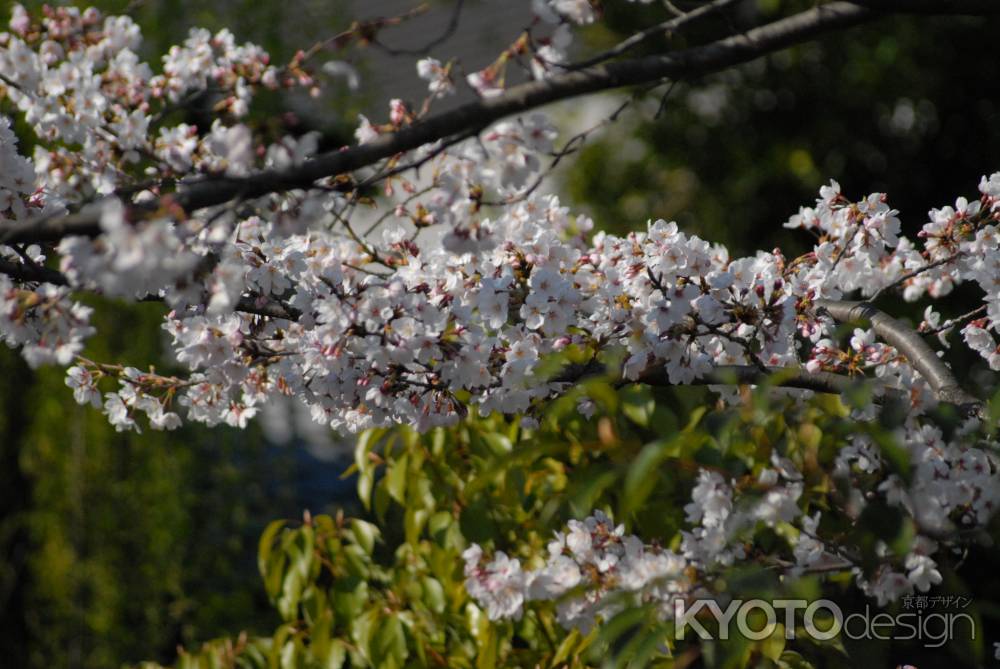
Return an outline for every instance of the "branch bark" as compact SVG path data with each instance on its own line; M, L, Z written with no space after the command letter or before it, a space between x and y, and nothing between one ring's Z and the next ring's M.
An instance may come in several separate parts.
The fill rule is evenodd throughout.
M941 360L915 329L866 302L841 301L820 299L814 302L819 313L825 312L838 322L845 323L868 321L877 335L904 355L932 388L940 402L954 404L967 413L980 413L984 403L963 389L949 367Z
M820 393L842 395L855 389L863 383L879 383L878 379L866 377L852 377L823 371L812 373L801 367L777 366L763 368L753 365L721 365L687 384L678 384L671 382L663 366L659 365L645 370L634 383L660 387L674 387L680 385L719 385L723 386L771 384L778 387L808 390ZM596 359L584 364L569 365L549 382L575 384L591 377L606 376L610 371ZM882 393L875 401L879 402L886 397L901 401L907 399L900 390L880 386ZM615 385L628 385L634 381L618 380Z
M896 13L927 14L948 14L978 16L1000 14L1000 4L995 0L851 0L857 4L865 6L874 11Z
M667 79L694 78L729 68L831 31L850 27L875 17L877 13L849 2L832 2L709 44L671 53L608 63L557 75L545 80L516 86L495 97L481 99L431 117L365 144L323 154L292 169L268 170L245 177L216 177L181 185L178 192L169 196L186 211L190 212L224 203L236 198L251 199L274 193L309 187L318 180L356 170L397 154L466 132L478 132L502 118L558 101L594 92ZM27 243L54 242L68 235L96 236L100 234L99 213L89 212L53 219L30 221L10 227L0 237L0 243ZM133 206L140 214L159 207L163 203L155 202L144 207Z
M670 34L682 28L686 28L703 20L712 17L718 12L742 1L743 0L714 0L714 1L696 8L687 13L682 14L662 23L652 26L632 35L619 43L614 47L596 55L570 65L565 69L580 69L603 62L624 54L635 46L656 35Z
M802 389L822 393L843 395L866 381L870 382L874 380L864 377L854 378L829 372L809 372L803 367L769 367L764 369L750 365L724 365L713 369L702 377L693 381L690 385L759 385L771 382L780 387ZM640 377L639 382L655 386L673 386L662 367L654 370L649 370ZM890 395L896 392L891 389L885 389Z
M932 14L959 14L980 15L1000 13L998 0L856 0L829 2L800 13L715 42L675 52L613 62L556 75L548 79L515 86L499 96L479 100L429 118L365 144L323 154L293 169L268 170L246 177L213 177L181 185L178 192L168 196L188 212L225 203L236 198L249 199L279 192L310 187L317 180L350 172L397 154L464 133L477 133L497 120L550 103L595 92L668 79L695 78L741 64L837 29L848 28L889 12ZM85 212L53 219L39 219L8 227L0 236L0 243L28 243L53 242L69 235L95 236L101 233L97 212ZM145 206L131 205L139 214L162 206L162 200Z
M68 285L68 280L62 273L45 267L13 262L0 257L0 273L20 281L48 283L60 286Z

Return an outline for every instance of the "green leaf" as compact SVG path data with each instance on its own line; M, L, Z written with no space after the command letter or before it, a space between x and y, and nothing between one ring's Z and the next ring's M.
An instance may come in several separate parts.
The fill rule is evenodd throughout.
M655 408L655 403L650 388L645 385L634 384L626 387L619 392L622 412L633 422L642 427L648 427Z
M512 441L506 436L502 434L494 432L490 432L482 435L483 439L489 447L493 454L497 456L503 456L509 454L513 449Z
M369 456L381 438L387 431L383 429L370 429L363 432L358 439L355 448L355 463L358 473L357 489L359 498L367 511L371 509L371 496L375 478L375 465Z
M413 545L417 544L424 525L429 517L428 511L424 509L418 509L411 507L406 510L404 517L404 529L407 543Z
M444 612L447 604L444 589L439 581L432 577L426 576L421 579L422 593L422 599L429 609L436 613L440 614Z
M358 519L351 519L350 523L352 534L356 543L360 546L371 556L376 542L380 536L380 530L374 524Z
M477 649L476 669L494 669L497 665L497 644L496 631L494 626L485 621L485 616L482 616L485 625L478 637L479 645Z
M366 660L366 664L375 665L373 655L372 643L373 637L379 623L379 616L377 610L369 610L353 619L351 626L351 636L355 645L363 658Z
M324 656L321 660L323 669L340 669L343 665L347 656L345 643L339 639L332 639Z
M810 663L807 659L800 654L794 651L784 651L779 658L776 664L782 669L814 669L814 665Z
M630 465L625 479L624 494L622 505L624 514L629 514L640 508L656 485L660 474L659 467L667 459L678 454L679 444L677 439L661 439L646 445Z
M359 616L368 600L369 592L367 581L357 576L349 576L337 579L331 589L331 602L334 612L339 620L349 622Z
M785 628L783 624L777 622L774 632L768 637L759 642L759 648L762 655L773 661L777 662L783 653L785 646Z
M261 575L267 580L269 565L277 533L285 527L286 521L282 520L275 520L268 524L259 541L258 548L258 568Z
M371 496L375 478L375 472L373 468L369 468L361 470L358 477L357 486L358 496L367 511L371 509Z
M408 477L409 459L408 453L400 456L390 463L385 478L385 485L390 495L397 503L401 504L405 503L406 490Z
M580 641L580 635L578 629L574 628L570 632L560 644L551 661L551 666L555 667L564 663L569 659L575 648Z
M618 480L620 475L617 470L604 467L594 468L580 473L568 500L571 511L577 517L582 517L592 512L596 501L604 491Z
M443 545L444 541L445 535L454 522L454 517L452 513L448 511L436 511L430 518L428 522L428 531L432 539L439 545Z
M403 627L399 617L394 614L381 618L373 636L370 647L371 657L373 665L380 668L394 669L402 666L408 654Z
M605 412L612 413L618 409L618 395L610 383L602 379L590 379L582 384L586 394L590 398L600 405Z

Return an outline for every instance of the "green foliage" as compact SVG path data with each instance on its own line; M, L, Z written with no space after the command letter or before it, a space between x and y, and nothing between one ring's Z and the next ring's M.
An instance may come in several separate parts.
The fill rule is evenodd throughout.
M825 395L801 404L768 398L768 389L744 393L741 405L728 408L705 406L702 393L613 387L598 379L585 383L587 394L598 399L600 413L588 421L576 412L574 394L551 403L536 429L523 429L515 417L470 418L456 426L419 435L409 428L367 431L358 441L352 473L357 476L359 493L369 512L367 519L308 515L300 522L274 521L263 533L257 559L268 596L283 620L271 637L215 641L178 659L177 668L228 666L267 669L338 667L477 667L687 666L696 661L708 667L857 667L858 656L881 658L871 666L888 663L890 657L931 657L925 649L900 642L848 647L838 641L784 640L781 634L756 643L735 637L727 641L674 642L672 627L643 607L629 606L587 634L561 629L555 618L555 603L534 604L519 621L491 622L464 590L461 553L472 541L519 558L527 569L541 565L551 534L571 518L602 508L643 537L676 549L685 523L683 509L700 466L719 470L752 498L759 473L773 453L791 459L804 474L806 511L823 510L823 533L853 537L866 562L874 561L876 538L905 554L914 538L913 528L885 507L874 508L853 522L834 508L847 504L830 473L837 452L849 434L866 433L887 452L896 447L890 425L854 423L841 401ZM784 579L775 567L780 560L794 561L790 551L799 530L781 522L772 529L746 534L747 558L713 585L737 598L830 597L848 607L864 607L849 574ZM936 651L942 657L967 664L982 656L983 646L955 644ZM961 559L943 565L952 580L949 592L965 591ZM997 593L982 592L968 611L985 615Z

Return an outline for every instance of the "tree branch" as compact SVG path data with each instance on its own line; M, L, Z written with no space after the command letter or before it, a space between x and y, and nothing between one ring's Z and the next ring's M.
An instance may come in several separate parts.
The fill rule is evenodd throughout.
M302 315L299 310L282 302L256 297L241 297L237 303L235 310L239 312L288 320L295 321Z
M652 26L632 35L611 48L585 60L564 66L567 69L579 69L600 63L623 54L647 39L660 34L668 34L712 16L718 11L743 0L714 0L714 1L656 25Z
M891 283L876 290L868 300L872 303L876 302L880 296L903 285L908 281L930 270L956 261L963 253L957 252L949 256L927 264L922 266L903 275Z
M324 154L291 169L267 170L245 177L214 177L179 185L179 191L170 197L188 212L224 203L236 197L251 199L273 193L309 187L320 179L353 171L381 160L465 131L478 132L502 118L554 102L594 92L668 79L698 77L751 61L761 56L807 40L827 32L852 26L877 16L874 12L849 2L832 2L712 43L667 54L614 62L556 75L550 78L516 86L497 96L478 100L428 118L396 132L381 136L368 143ZM54 242L68 235L97 236L100 232L98 212L90 212L52 219L30 221L9 227L0 237L0 243L31 242ZM141 212L157 208L161 203L154 201L146 206L130 205Z
M1000 4L995 0L851 0L857 4L864 6L874 11L897 13L930 14L981 15L1000 14Z
M645 370L634 383L660 387L675 387L679 385L757 385L772 384L778 387L802 389L820 393L842 395L855 389L864 382L872 383L884 392L874 400L879 403L884 396L900 400L906 399L899 390L885 387L879 380L866 377L853 377L822 371L812 373L804 368L787 366L761 367L754 365L721 365L686 384L672 383L662 363ZM608 369L595 359L586 363L569 365L548 382L574 384L591 377L608 375ZM616 385L626 385L634 381L619 380Z
M68 280L63 274L55 270L40 266L34 266L22 263L16 263L0 257L0 274L4 274L19 281L48 283L61 286L68 285Z
M818 299L814 303L819 313L826 313L838 322L845 323L868 321L877 335L904 355L932 388L940 402L956 405L968 413L977 413L982 410L983 402L963 390L950 369L936 354L915 329L866 302L855 302Z
M843 323L869 321L878 336L902 353L928 382L941 402L956 405L968 413L981 410L982 402L962 389L949 367L940 359L917 331L866 302L851 302L819 299L814 302L817 310ZM803 368L743 366L718 366L700 378L693 381L691 385L720 385L747 384L756 385L776 380L778 386L805 389L823 393L843 394L857 386L857 379L828 372L809 372ZM61 286L70 285L66 276L56 270L16 263L0 258L0 272L21 281L43 282ZM237 311L275 318L296 320L302 315L298 310L283 303L257 297L241 297L236 307ZM571 366L552 381L558 382L576 382L585 376L604 372L602 365L589 364L584 366ZM643 373L637 382L657 386L672 385L662 365ZM150 301L161 301L159 297L149 296Z
M835 1L708 44L671 53L603 64L516 86L497 96L472 102L366 143L321 155L292 169L268 170L245 177L214 177L180 185L178 193L168 196L188 212L224 203L237 197L251 199L273 193L310 187L317 180L349 172L389 157L465 131L475 133L502 118L557 101L599 91L662 80L698 77L736 66L834 30L847 28L882 15L883 11L944 14L1000 14L1000 3L995 0L859 0L855 2ZM32 243L56 241L67 235L100 235L99 214L92 212L36 220L9 227L0 237L0 243ZM130 205L139 212L154 209L162 203L155 201L144 206Z
M941 402L956 405L968 412L980 411L982 402L964 391L951 371L914 329L865 302L847 302L821 299L814 302L818 310L843 323L867 320L879 336L903 354L928 382ZM821 393L844 394L857 386L857 379L828 372L812 372L796 367L768 367L729 365L717 367L694 381L690 385L757 385L775 381L777 386L810 390ZM18 280L40 282L63 286L69 285L67 277L56 270L16 263L0 258L0 272ZM283 303L258 297L241 297L235 308L240 312L295 321L302 315L300 311ZM581 366L572 366L555 378L554 382L577 382L586 376L605 372L603 365L593 363ZM636 382L655 386L673 386L662 365L644 372ZM149 301L162 301L158 296L148 296Z
M399 56L403 55L416 56L426 56L435 48L439 46L451 38L456 31L459 25L461 13L463 8L464 0L456 0L447 25L444 31L432 40L420 47L416 48L394 48L382 43L376 38L372 43L391 56Z
M779 387L802 389L821 393L842 395L856 388L863 382L877 381L866 377L854 378L829 372L810 372L804 368L796 367L768 367L763 369L753 365L724 365L715 368L701 377L692 381L690 385L759 385L771 383ZM654 386L673 386L663 367L659 365L656 369L648 370L641 375L638 382ZM886 394L899 394L896 390L885 388Z

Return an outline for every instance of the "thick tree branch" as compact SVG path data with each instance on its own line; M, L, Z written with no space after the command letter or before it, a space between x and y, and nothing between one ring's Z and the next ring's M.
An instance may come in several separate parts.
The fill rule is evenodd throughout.
M554 102L594 92L668 79L693 78L720 71L834 30L852 26L878 15L850 2L833 2L709 44L667 54L614 62L556 75L548 79L516 86L495 97L485 98L428 118L391 134L383 135L368 143L324 154L291 169L265 171L242 178L210 178L181 185L172 199L188 212L225 203L235 198L251 199L273 193L309 187L318 180L366 167L386 158L465 132L478 132L502 118ZM97 236L100 232L98 212L91 212L53 219L27 222L9 227L0 237L2 243L31 242L52 242L68 235Z
M713 15L719 11L737 3L743 0L714 0L714 1L656 25L652 26L632 35L611 48L585 60L564 66L568 69L579 69L600 63L622 55L647 39L658 35L669 34L692 25Z
M769 367L764 369L751 365L723 365L715 368L700 378L692 381L691 385L759 385L771 383L779 387L802 389L822 393L842 395L858 387L861 382L874 380L862 377L854 378L829 372L810 372L804 368L796 367ZM671 383L662 366L643 373L638 382L654 386L664 386L677 385ZM891 393L891 389L885 389Z
M16 263L0 257L0 274L4 274L19 281L48 283L61 286L68 285L68 280L63 274L55 270L40 266L33 266L21 263Z
M915 329L866 302L852 302L821 299L814 301L818 311L827 313L836 321L844 323L868 321L877 335L904 355L933 389L939 401L956 405L968 412L978 412L982 407L982 402L962 389L952 371L936 354Z
M718 385L722 386L771 384L777 387L801 389L820 393L842 395L854 390L864 383L872 383L883 391L874 401L879 402L885 397L901 400L906 399L900 390L885 387L876 379L865 377L853 377L823 371L812 373L802 367L780 366L762 368L755 365L723 365L715 368L686 384L672 383L664 367L661 363L646 370L634 382L657 387L672 387L680 385ZM569 365L549 382L577 384L587 378L606 376L609 370L595 359L587 363ZM626 385L633 382L623 379L615 385Z
M979 411L983 403L962 389L952 372L914 329L865 302L845 302L830 300L815 300L816 308L840 322L869 321L878 336L901 352L928 382L941 402L956 405L968 412ZM694 385L758 385L771 382L780 387L797 388L832 394L844 394L857 386L858 379L827 372L809 372L803 368L793 367L762 368L751 365L719 366L691 383ZM69 285L66 276L55 270L15 263L0 257L0 272L20 281L43 282L62 286ZM296 320L302 315L298 310L282 303L256 297L241 297L236 306L236 311L274 318ZM567 368L554 382L576 382L587 376L605 372L601 364ZM662 365L642 373L637 382L654 386L673 386ZM148 297L152 301L161 301L159 297Z
M413 125L361 145L323 154L293 169L269 170L238 179L213 177L180 185L179 192L169 196L188 212L221 204L236 198L250 199L278 192L307 188L320 179L354 171L389 157L465 132L476 133L499 119L558 101L599 91L669 79L694 78L736 66L834 30L847 28L882 15L884 11L947 14L1000 14L1000 3L996 0L861 0L830 2L792 16L708 44L666 54L614 62L556 75L548 79L516 86L495 97L485 98L428 118ZM98 212L91 212L31 221L9 227L0 236L0 243L54 242L68 235L97 236L100 232ZM144 206L132 205L140 212L163 205L163 201Z
M295 321L302 315L299 310L283 303L267 299L262 299L258 297L241 297L237 303L235 310L244 313Z
M894 13L933 14L981 15L1000 14L1000 3L995 0L851 0L857 4L862 5L876 11Z

